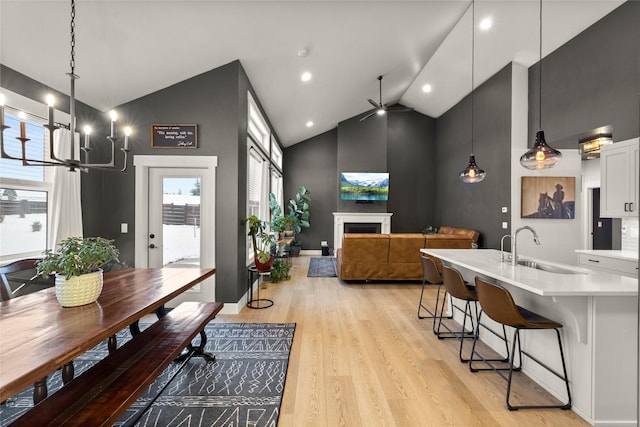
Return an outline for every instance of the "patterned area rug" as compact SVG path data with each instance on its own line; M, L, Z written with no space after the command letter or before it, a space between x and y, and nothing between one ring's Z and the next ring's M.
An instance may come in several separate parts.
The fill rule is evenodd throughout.
M201 358L193 358L169 381L181 365L173 363L128 410L116 426L134 425L142 427L159 426L273 427L277 425L286 376L289 356L296 324L261 324L215 323L206 326L207 340L206 350L217 357L215 362L206 362ZM23 412L32 407L32 389L30 388L11 398L0 406L0 426L8 425ZM104 342L75 361L77 375L108 354ZM50 378L48 384L50 393L61 386L60 373L56 372ZM118 342L122 343L130 338L128 331L118 333ZM153 402L153 398L164 388L162 394Z
M311 258L310 261L307 277L337 277L336 260L334 257L324 257L322 258Z

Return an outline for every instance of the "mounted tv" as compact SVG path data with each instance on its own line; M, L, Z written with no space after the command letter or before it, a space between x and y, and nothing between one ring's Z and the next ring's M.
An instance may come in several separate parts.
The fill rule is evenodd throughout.
M343 172L341 175L341 183L340 192L341 200L368 201L387 201L389 188L389 173L352 172Z

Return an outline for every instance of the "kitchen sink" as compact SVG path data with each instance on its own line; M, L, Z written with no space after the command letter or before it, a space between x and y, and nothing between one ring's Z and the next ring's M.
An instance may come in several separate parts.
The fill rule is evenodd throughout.
M561 274L585 274L579 271L567 269L560 267L552 265L541 263L537 261L525 260L519 260L518 265L536 269L552 273Z

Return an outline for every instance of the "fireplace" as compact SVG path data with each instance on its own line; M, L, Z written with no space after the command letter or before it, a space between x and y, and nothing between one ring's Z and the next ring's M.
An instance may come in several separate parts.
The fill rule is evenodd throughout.
M381 233L381 223L363 223L357 222L359 223L344 223L344 233Z
M352 233L356 232L363 233L377 233L388 234L392 231L390 224L392 213L366 213L344 212L334 212L334 247L336 251L341 247L343 235L346 232Z

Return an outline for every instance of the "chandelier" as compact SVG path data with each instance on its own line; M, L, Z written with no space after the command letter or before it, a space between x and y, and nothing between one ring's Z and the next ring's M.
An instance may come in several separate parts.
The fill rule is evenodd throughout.
M110 142L111 154L111 160L105 163L90 163L89 156L92 150L90 138L91 129L88 125L83 128L84 136L80 149L84 154L77 153L74 145L76 127L75 106L75 80L79 78L75 73L75 0L71 0L71 33L70 72L66 74L70 77L70 123L69 128L72 134L67 142L70 146L70 158L62 158L56 155L54 144L54 133L62 128L54 123L54 114L55 98L51 95L47 95L46 100L48 107L48 122L44 126L49 132L49 146L50 160L31 159L26 156L26 151L27 142L31 140L26 135L25 121L20 121L20 136L15 138L21 143L21 157L10 155L5 152L4 131L9 128L4 121L4 95L0 94L0 158L22 161L23 166L61 166L66 167L71 171L79 170L86 173L91 169L99 169L124 172L127 167L127 161L129 150L129 137L133 130L128 126L124 128L124 138L121 150L123 154L123 167L119 170L115 165L116 144L120 139L116 124L118 114L114 111L110 112L111 125L110 135L105 138Z

